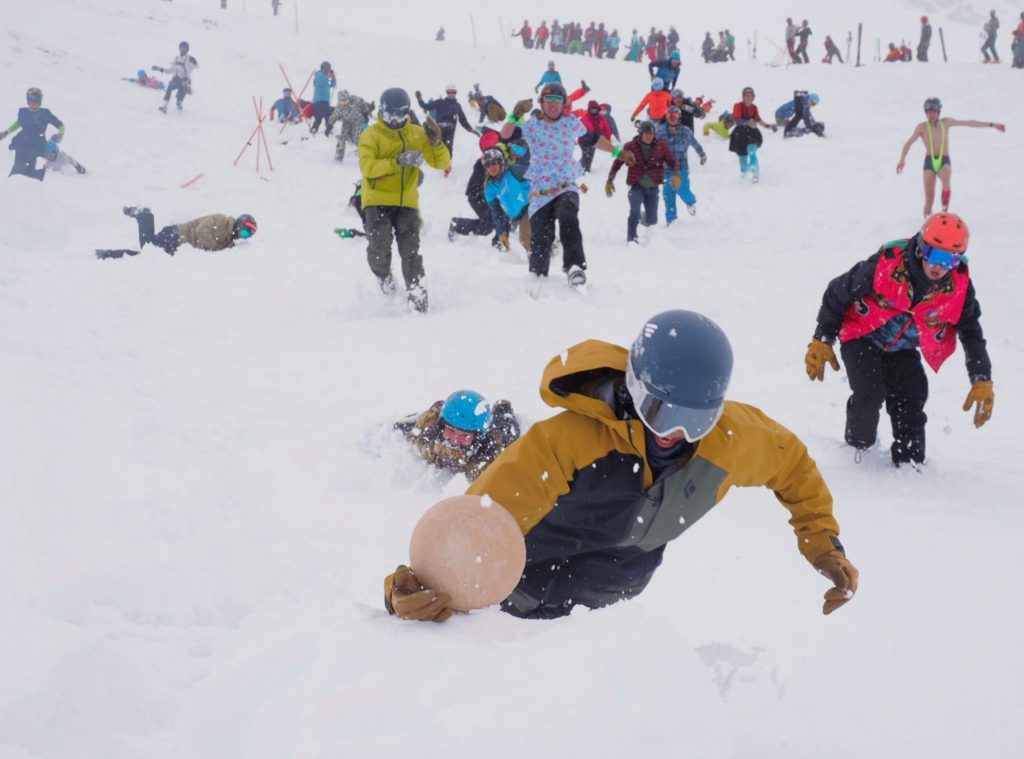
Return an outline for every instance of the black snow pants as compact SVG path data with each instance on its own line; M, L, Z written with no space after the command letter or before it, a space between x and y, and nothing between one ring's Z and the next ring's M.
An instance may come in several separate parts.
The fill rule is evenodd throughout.
M579 208L579 197L577 192L569 191L561 194L544 205L530 217L531 229L531 250L529 258L529 271L540 276L548 276L551 252L555 237L555 226L557 220L563 252L563 271L567 272L574 264L584 270L587 268L578 216Z
M173 256L180 245L180 237L177 225L165 226L159 233L155 233L154 217L151 211L144 210L139 212L135 217L138 225L140 248L147 244L152 244L162 249Z
M848 399L845 441L856 448L867 448L875 443L881 408L883 401L891 421L894 440L891 450L892 461L896 464L925 461L925 426L927 419L924 409L928 394L928 382L917 349L885 352L866 337L849 341L840 347L853 395Z
M481 164L477 160L466 188L467 199L477 217L473 218L458 217L452 218L450 225L450 235L489 235L495 231L492 216L484 195L485 172Z

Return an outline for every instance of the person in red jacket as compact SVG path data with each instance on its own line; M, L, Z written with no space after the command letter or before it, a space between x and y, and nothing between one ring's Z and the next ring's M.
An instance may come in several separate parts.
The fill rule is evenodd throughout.
M734 104L732 114L736 125L730 137L729 150L738 155L742 177L747 175L749 170L753 182L759 182L759 164L757 152L763 141L763 136L757 127L761 125L777 132L777 126L765 123L761 118L757 106L753 104L755 93L752 87L745 87L742 92L742 100Z
M918 234L884 244L878 252L830 282L822 299L814 335L804 359L809 380L823 380L827 363L836 371L840 368L832 346L838 336L852 394L846 405L845 442L856 449L855 460L875 444L882 403L891 419L894 441L890 451L893 464L922 464L925 459L925 406L929 386L921 358L936 372L955 351L958 339L963 347L971 387L962 410L974 410L974 426L981 427L990 419L994 404L992 369L980 321L981 311L966 261L970 231L961 217L941 212L928 218Z
M656 127L652 121L642 121L639 126L639 135L623 146L622 153L632 153L635 162L628 168L626 183L630 187L629 194L630 212L627 223L627 243L639 243L637 228L641 220L641 205L644 209L643 226L657 225L660 188L664 181L665 166L672 171L671 184L674 190L678 189L681 181L678 164L667 143L655 138ZM615 176L624 162L621 156L613 162L605 188L607 197L612 197L615 191L614 182Z
M899 48L893 43L889 43L889 48L888 53L884 59L884 62L901 62L903 59L903 54L900 48Z
M649 118L654 121L663 121L669 105L672 103L672 94L665 89L665 81L659 77L655 77L651 84L651 89L635 109L631 116L631 121L635 120L642 110L647 106Z
M601 113L601 105L595 100L591 100L586 111L578 115L587 130L586 134L579 138L578 143L581 147L582 155L580 162L585 171L589 173L596 150L596 144L601 136L610 142L613 142L612 130L606 116Z
M541 25L536 29L535 36L535 49L540 50L545 49L547 41L550 35L550 31L546 24L546 20L541 22Z
M524 20L522 27L517 31L512 33L513 37L517 36L521 37L524 48L533 48L533 34L532 29L529 24L528 20Z

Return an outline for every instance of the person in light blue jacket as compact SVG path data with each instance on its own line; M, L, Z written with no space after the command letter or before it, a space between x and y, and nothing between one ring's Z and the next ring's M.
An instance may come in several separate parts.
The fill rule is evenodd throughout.
M549 61L547 65L547 69L542 75L539 81L535 87L535 92L539 92L540 88L549 83L556 83L561 84L562 80L560 74L556 69L555 61Z
M530 252L531 233L528 213L530 182L517 177L508 167L506 156L500 146L484 151L481 159L486 175L484 195L492 214L496 236L495 247L503 251L510 250L509 234L512 229L518 228L519 238L526 252Z
M314 121L311 127L311 133L316 134L322 121L326 120L331 112L331 90L336 87L336 77L329 61L324 61L314 76L313 83L314 88L312 101ZM327 123L325 130L325 136L329 137L332 130L331 124Z
M680 180L679 187L674 190L670 181L665 182L662 189L667 225L671 225L677 219L676 198L681 198L686 206L688 213L692 216L696 214L696 198L690 186L687 151L691 147L699 154L701 166L706 162L707 156L701 145L697 142L691 129L681 122L682 109L673 103L667 110L666 121L658 126L656 132L656 139L666 142L677 163Z

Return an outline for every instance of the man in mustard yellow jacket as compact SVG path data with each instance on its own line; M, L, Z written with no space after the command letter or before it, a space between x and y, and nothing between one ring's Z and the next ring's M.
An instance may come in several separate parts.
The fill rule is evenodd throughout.
M566 411L538 423L506 449L469 488L469 494L489 496L515 516L526 538L527 560L521 582L501 606L505 612L524 618L555 618L569 613L575 604L596 608L640 594L660 564L665 546L709 512L732 487L767 486L790 513L799 552L835 586L825 592L825 615L846 603L857 590L858 571L846 558L832 510L832 498L814 462L796 436L756 408L724 399L732 369L732 350L722 330L707 317L688 311L667 311L649 319L630 350L596 340L583 342L550 361L545 371L540 394L548 404ZM385 581L386 608L403 618L442 621L451 615L449 594L424 587L408 567L402 566Z
M425 162L435 169L446 169L450 164L450 153L443 143L440 127L429 117L422 127L410 122L410 101L407 91L397 88L384 90L380 100L377 121L362 132L358 145L359 164L362 177L362 206L366 214L365 229L368 239L368 262L371 270L378 279L382 292L390 295L396 288L391 272L392 242L396 237L410 306L421 312L427 311L427 293L422 281L425 274L419 249L418 185L421 178L420 166Z

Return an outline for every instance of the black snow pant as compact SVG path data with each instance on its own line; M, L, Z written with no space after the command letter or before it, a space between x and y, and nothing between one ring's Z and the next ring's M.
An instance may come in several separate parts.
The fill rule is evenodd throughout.
M883 401L891 421L894 440L891 450L892 461L896 464L925 461L925 427L927 419L924 409L928 394L927 380L918 350L884 351L867 338L859 338L841 345L841 354L847 371L852 393L847 403L846 442L857 448L867 448L875 443L881 408Z
M999 56L995 49L995 40L996 36L994 33L990 33L987 37L985 42L981 49L985 59L985 61L994 60L999 61ZM989 52L991 50L991 57L990 59Z
M600 136L593 132L589 132L579 139L578 143L581 148L581 156L580 163L585 172L589 173L591 169L596 150L596 144Z
M43 181L46 171L46 167L40 168L36 168L36 164L40 154L35 150L15 150L14 162L8 176L21 175Z
M477 217L475 218L453 217L450 224L450 233L460 235L477 235L481 236L492 234L495 230L491 213L484 196L484 170L478 160L467 185L466 192L467 199Z
M659 186L645 187L635 184L629 190L628 196L630 207L630 211L627 222L627 241L637 240L637 232L638 222L646 226L653 226L657 224L659 196ZM643 207L643 215L640 214Z
M317 133L322 122L326 123L325 132L325 136L330 136L332 129L332 125L327 120L331 112L330 101L317 101L313 103L313 111L314 121L311 127L312 133Z
M809 63L809 57L807 51L807 41L801 41L795 51L795 63Z
M928 44L919 44L917 51L917 60L920 62L928 62Z
M418 209L398 206L372 206L363 208L366 216L365 228L368 238L367 256L370 269L381 282L391 276L392 242L397 238L398 251L402 262L402 272L407 289L412 289L418 286L421 279L425 274L422 259L419 253L420 242L419 233L420 219Z
M135 218L138 226L140 248L147 244L152 244L162 249L173 256L180 245L180 237L177 225L165 226L159 233L155 233L154 215L149 210L139 211Z
M177 106L180 108L186 96L190 91L190 84L188 79L175 75L172 78L165 91L164 102L167 103L170 101L172 91L177 89L176 102Z
M451 156L454 156L453 148L454 138L456 128L455 124L443 123L439 125L442 133L442 141L448 149Z
M540 276L548 276L551 251L555 237L556 220L559 228L559 235L563 251L563 271L567 272L574 265L583 269L587 268L578 217L579 207L579 197L577 192L569 191L561 194L544 205L530 217L531 229L531 250L529 258L529 271Z

